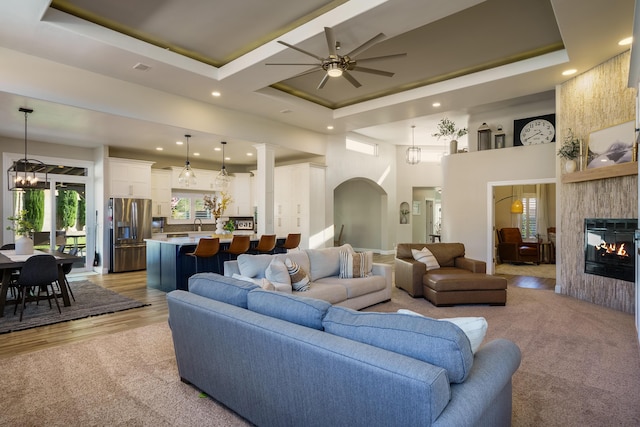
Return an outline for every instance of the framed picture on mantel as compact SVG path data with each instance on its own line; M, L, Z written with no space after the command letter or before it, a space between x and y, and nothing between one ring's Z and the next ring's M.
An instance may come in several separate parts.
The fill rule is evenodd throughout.
M630 162L636 160L634 157L635 133L635 121L630 121L590 133L588 143L587 156L586 154L587 169L597 168Z

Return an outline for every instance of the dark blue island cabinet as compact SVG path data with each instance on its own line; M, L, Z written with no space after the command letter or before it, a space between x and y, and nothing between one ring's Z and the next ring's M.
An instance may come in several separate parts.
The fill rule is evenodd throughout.
M174 290L188 290L188 280L190 276L196 273L196 267L195 258L186 254L193 252L197 246L198 238L186 238L146 239L147 269L147 287L167 292ZM198 272L212 272L223 274L223 256L219 254L213 257L198 260ZM220 251L228 248L231 239L220 239ZM252 247L257 244L257 237L252 236ZM278 238L276 244L283 244L284 238Z

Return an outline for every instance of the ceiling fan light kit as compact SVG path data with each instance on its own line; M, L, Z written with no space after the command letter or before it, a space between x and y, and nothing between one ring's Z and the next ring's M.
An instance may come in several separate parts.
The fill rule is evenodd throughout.
M406 56L406 53L388 55L357 60L356 57L380 41L386 38L384 34L380 33L345 55L337 54L341 46L339 41L336 41L332 28L328 27L324 27L325 35L329 53L328 57L324 58L282 41L278 41L278 43L312 57L319 61L319 64L292 63L268 63L265 65L285 65L316 66L313 69L300 73L296 77L322 70L326 72L316 89L322 89L326 83L329 77L343 77L357 89L361 84L348 71L356 71L388 77L392 77L395 73L370 68L360 67L357 62L362 62L397 58Z

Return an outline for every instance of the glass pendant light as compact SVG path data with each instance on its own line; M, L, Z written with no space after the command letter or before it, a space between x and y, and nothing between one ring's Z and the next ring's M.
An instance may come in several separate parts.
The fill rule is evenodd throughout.
M412 125L412 146L407 148L406 153L406 162L412 165L420 163L421 159L421 151L420 147L415 147L415 134L414 136L415 129L415 125Z
M225 164L225 152L224 148L227 143L226 141L222 141L222 166L220 171L215 180L215 185L218 190L224 191L228 189L230 182L230 177L226 169Z
M189 139L192 135L185 135L187 147L187 155L186 159L185 166L179 175L178 182L180 186L188 187L196 185L196 177L194 172L190 165L189 156Z

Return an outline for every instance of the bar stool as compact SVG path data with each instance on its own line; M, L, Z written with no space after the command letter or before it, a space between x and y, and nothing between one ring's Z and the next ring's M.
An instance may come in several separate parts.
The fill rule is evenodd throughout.
M262 235L260 238L258 243L256 247L249 250L249 253L256 254L272 254L275 248L276 244L276 234L272 235Z
M228 249L222 251L222 253L226 255L225 260L233 260L237 259L238 255L246 253L250 247L250 235L234 235Z
M288 250L298 248L299 245L301 240L301 234L299 233L289 233L283 244L277 246L277 248L282 250L285 254Z
M198 265L198 259L210 258L218 254L220 246L219 238L200 238L194 252L186 253L186 255L191 256L195 258L195 272L198 273L199 272ZM217 267L218 273L220 270L219 263Z

